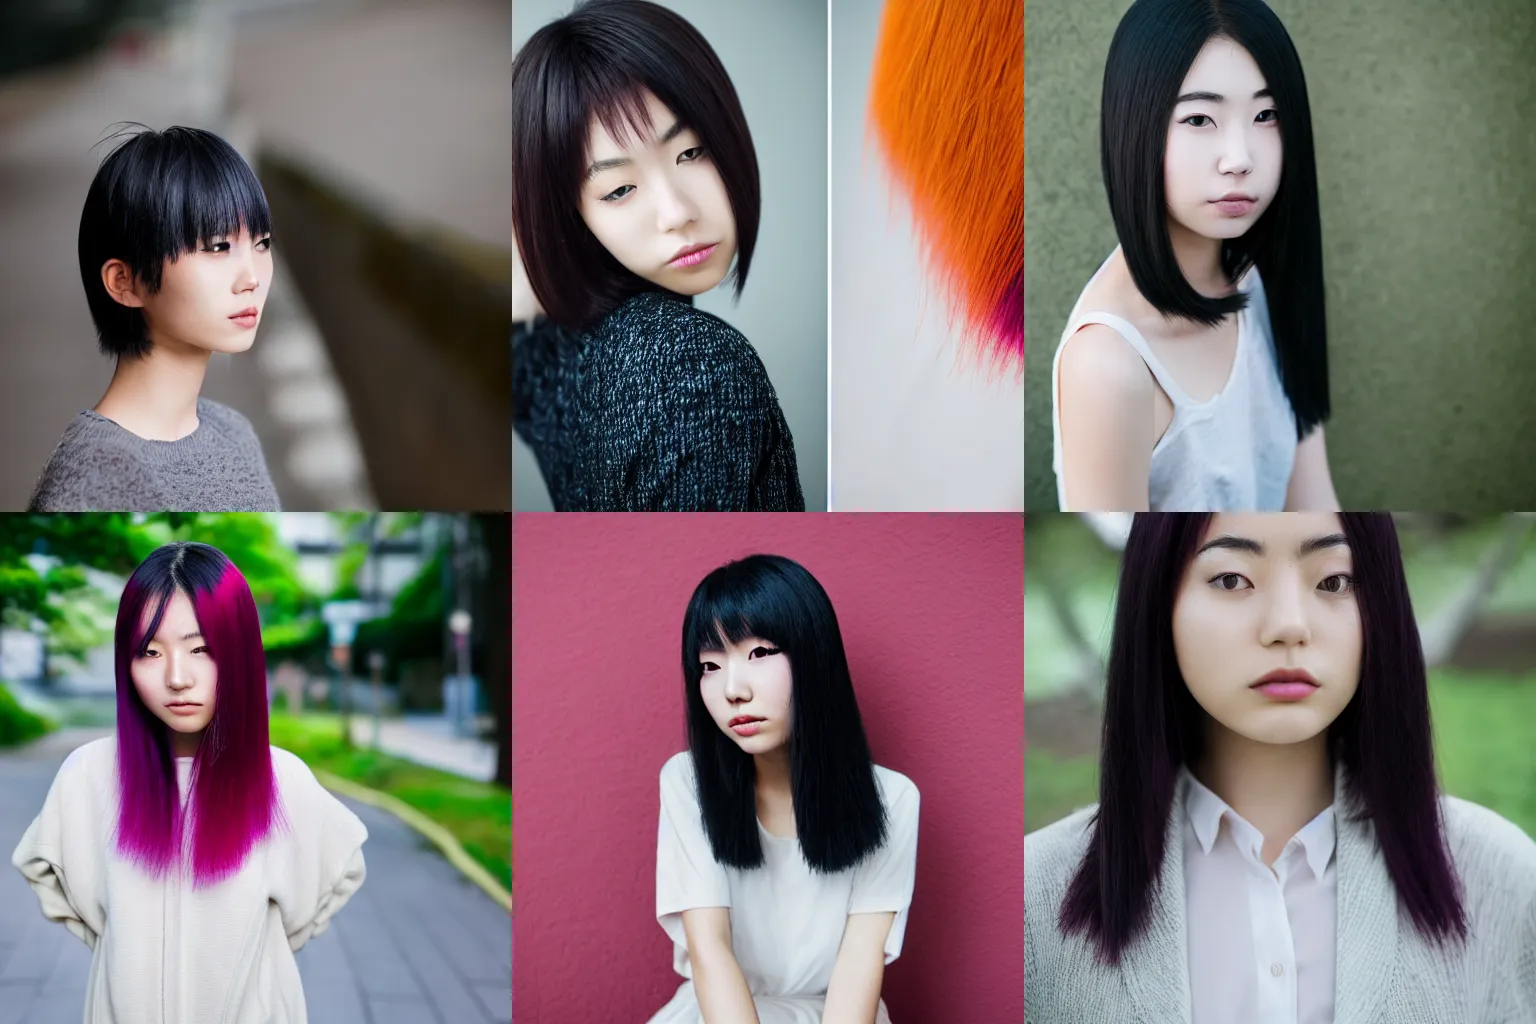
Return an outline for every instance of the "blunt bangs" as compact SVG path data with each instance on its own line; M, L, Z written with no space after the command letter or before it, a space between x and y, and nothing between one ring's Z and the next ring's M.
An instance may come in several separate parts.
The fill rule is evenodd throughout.
M1296 416L1299 436L1305 436L1330 416L1321 233L1313 137L1305 79L1299 56L1281 21L1262 0L1136 0L1116 29L1105 65L1101 110L1101 168L1113 223L1136 289L1160 312L1211 326L1248 305L1243 293L1216 298L1201 295L1188 283L1177 263L1168 229L1164 165L1170 121L1180 86L1202 47L1212 38L1228 37L1250 53L1272 92L1284 151L1279 189L1270 206L1244 236L1224 241L1220 258L1228 279L1235 283L1252 267L1257 267L1267 295L1280 379Z
M101 268L109 259L121 259L150 293L160 290L164 265L214 238L235 235L243 228L253 235L269 235L272 228L268 202L253 169L231 145L210 131L177 126L159 132L131 125L112 137L140 128L104 159L90 187L81 216L78 241L80 272L102 351L111 356L136 358L147 354L151 346L142 310L117 303L101 283Z
M802 855L814 871L831 874L852 867L885 844L887 822L833 607L821 584L801 565L781 556L759 554L721 566L705 577L694 591L685 614L682 639L688 733L705 828L716 861L744 870L764 864L756 813L755 760L720 730L703 701L698 653L755 636L775 643L789 660L792 676L789 752L792 797Z
M1102 964L1114 965L1146 925L1162 863L1180 766L1195 764L1203 752L1206 714L1194 699L1179 670L1173 641L1172 612L1182 576L1206 530L1208 513L1137 513L1122 558L1106 681L1098 808L1091 820L1087 849L1062 901L1057 923L1062 934L1082 933ZM1329 728L1327 739L1331 759L1344 767L1345 790L1334 794L1340 818L1371 824L1400 908L1426 941L1444 945L1467 937L1467 919L1445 835L1434 765L1426 668L1407 587L1395 525L1389 513L1341 513L1340 518L1352 558L1363 641L1358 691Z
M647 0L586 0L569 15L538 29L513 59L512 208L514 233L535 294L551 319L574 330L589 326L634 294L660 288L623 267L592 234L579 214L580 191L587 171L589 130L595 121L621 142L649 136L654 129L644 103L647 90L698 135L721 177L735 217L738 249L731 273L738 299L753 259L761 206L758 167L752 140L737 94L718 56L696 29L679 15Z

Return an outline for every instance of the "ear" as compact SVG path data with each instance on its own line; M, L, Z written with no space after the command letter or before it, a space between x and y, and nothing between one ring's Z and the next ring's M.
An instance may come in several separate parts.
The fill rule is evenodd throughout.
M112 299L118 303L129 307L142 308L144 303L138 292L138 284L132 271L124 261L114 258L106 261L101 268L101 276L103 287Z

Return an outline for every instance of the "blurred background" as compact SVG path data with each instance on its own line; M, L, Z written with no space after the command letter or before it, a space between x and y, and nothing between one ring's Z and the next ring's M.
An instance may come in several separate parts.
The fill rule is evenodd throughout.
M759 232L748 282L738 303L732 287L719 287L695 298L695 306L725 320L745 336L763 361L792 435L806 510L827 509L827 0L779 0L769 3L740 0L658 0L694 25L717 53L735 88L750 130L759 165L761 200ZM533 453L520 439L513 442L515 510L547 511L553 508ZM540 28L571 11L577 0L514 0L512 53ZM510 140L501 143L502 182L510 179ZM510 226L510 195L504 220Z
M130 119L160 130L175 123L207 128L227 137L257 168L273 210L276 274L262 324L249 354L213 358L203 394L238 408L257 428L283 507L298 510L367 508L506 509L510 499L508 322L510 305L509 6L505 0L38 0L0 4L0 437L0 508L22 509L50 452L71 418L100 399L114 366L98 353L75 258L80 209L106 146L93 149L112 123Z
M1536 748L1529 739L1536 722L1536 514L1469 516L1395 513L1406 574L1427 661L1437 770L1444 792L1487 806L1536 836ZM1025 610L1025 831L1034 831L1098 800L1098 758L1103 696L1103 665L1111 636L1119 559L1130 517L1050 513L1031 515L1026 525Z
M368 881L329 930L297 954L311 1019L344 1024L396 1021L475 1024L510 1021L510 524L506 514L356 513L0 515L0 850L7 858L36 814L64 756L81 744L112 733L116 719L112 629L125 579L147 553L171 540L197 540L219 547L244 573L257 600L267 661L272 743L299 755L368 825ZM44 917L23 877L0 869L0 1002L9 1020L40 1024L74 1024L80 1020L91 953L86 945ZM447 836L490 884L474 885L453 857L394 814L354 798L354 783L387 797Z
M1532 324L1536 319L1536 206L1508 198L1530 196L1536 186L1536 135L1519 112L1536 106L1536 5L1527 0L1268 0L1295 42L1305 73L1313 122L1323 235L1333 417L1326 426L1333 480L1344 508L1490 512L1535 507L1536 361ZM1030 0L1026 49L1026 465L1026 509L1057 508L1052 459L1051 363L1072 306L1092 275L1117 245L1099 170L1099 116L1103 69L1113 32L1131 0Z

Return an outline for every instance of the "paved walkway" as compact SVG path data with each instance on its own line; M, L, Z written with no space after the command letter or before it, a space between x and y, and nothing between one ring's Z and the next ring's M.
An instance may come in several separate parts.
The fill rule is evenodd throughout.
M382 719L379 724L379 748L386 754L478 781L487 782L495 777L497 747L493 743L453 735L450 721L441 716L410 716L403 719ZM365 748L372 745L373 718L367 715L358 715L352 719L351 730L354 744Z
M311 1020L325 1024L496 1024L511 1021L511 929L507 913L461 876L420 837L391 816L368 806L347 802L368 826L368 880L323 934L297 954ZM91 956L87 947L61 927L44 921L29 887L8 865L9 855L42 802L59 764L74 746L106 733L72 729L0 757L0 914L0 1024L78 1024Z

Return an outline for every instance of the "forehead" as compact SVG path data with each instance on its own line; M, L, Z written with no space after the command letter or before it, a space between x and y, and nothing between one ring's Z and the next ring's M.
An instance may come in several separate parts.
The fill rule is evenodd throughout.
M191 600L185 592L176 589L165 605L165 610L154 636L161 637L173 636L178 638L198 628L195 609ZM147 601L141 614L140 629L147 629L160 606L159 599Z
M1263 549L1262 557L1292 558L1306 541L1343 533L1342 522L1337 514L1322 512L1304 513L1241 514L1219 513L1212 516L1200 541L1202 545L1217 537L1228 536L1257 542ZM1347 555L1347 546L1335 546L1323 550ZM1215 548L1204 553L1208 557L1223 550L1231 554L1231 549Z
M1180 89L1180 94L1196 91L1214 92L1229 97L1241 96L1247 97L1260 90L1267 88L1268 84L1251 54L1233 39L1217 36L1206 42L1187 72Z
M602 115L594 111L588 121L587 150L590 159L596 160L634 152L655 145L654 140L678 120L677 116L648 89L641 88L637 102L630 104L622 103L607 115L607 125Z

